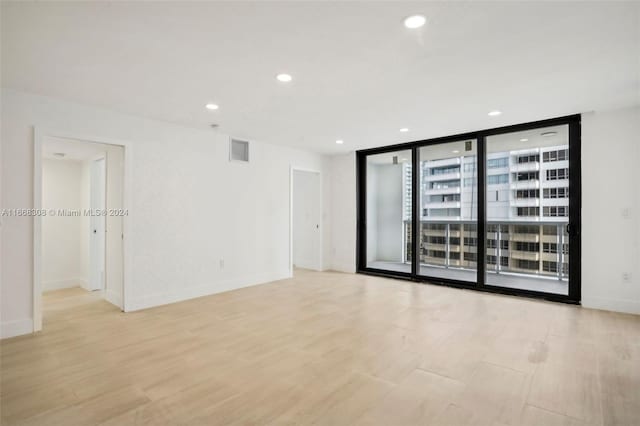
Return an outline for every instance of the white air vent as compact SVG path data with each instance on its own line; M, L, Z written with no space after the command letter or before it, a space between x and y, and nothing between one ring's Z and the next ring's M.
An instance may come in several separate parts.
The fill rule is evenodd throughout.
M234 161L249 162L249 142L235 139L230 139L230 161Z

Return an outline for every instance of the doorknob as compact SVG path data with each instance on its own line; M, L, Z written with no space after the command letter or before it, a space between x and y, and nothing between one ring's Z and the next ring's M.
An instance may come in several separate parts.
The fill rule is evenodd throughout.
M93 233L96 234L97 232L96 228L95 230L94 228Z

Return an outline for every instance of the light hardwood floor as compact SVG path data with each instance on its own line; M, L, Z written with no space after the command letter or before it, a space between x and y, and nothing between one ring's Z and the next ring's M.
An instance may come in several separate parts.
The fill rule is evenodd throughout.
M297 271L295 278L127 314L79 288L45 294L44 331L36 335L4 340L1 344L1 425L214 425L223 424L290 425L297 424L350 425L636 425L640 424L640 317L530 300L359 275Z

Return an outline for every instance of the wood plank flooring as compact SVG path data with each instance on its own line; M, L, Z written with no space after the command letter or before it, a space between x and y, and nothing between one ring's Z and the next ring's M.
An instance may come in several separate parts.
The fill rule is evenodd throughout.
M1 341L1 425L376 425L540 425L640 425L640 317L530 300L351 274L297 271L294 278L124 315L96 295L77 288L44 294L44 330L37 334Z

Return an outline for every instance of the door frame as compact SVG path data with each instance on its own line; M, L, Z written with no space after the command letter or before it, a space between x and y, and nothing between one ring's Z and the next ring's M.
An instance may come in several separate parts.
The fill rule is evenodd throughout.
M123 297L121 311L128 312L127 302L131 300L130 295L131 290L129 285L132 274L132 264L129 260L132 252L131 242L128 234L132 224L132 208L131 185L132 167L131 142L86 135L74 132L34 126L33 179L33 206L35 211L42 210L42 150L46 137L54 137L73 140L84 143L96 143L123 147L124 168L123 173L123 209L128 210L128 215L123 216L122 235L123 244L122 248L123 260ZM33 332L41 331L42 327L42 279L41 275L42 261L42 218L36 213L33 217L33 253L32 286Z
M357 216L356 239L356 272L359 273L476 290L486 292L539 298L567 303L579 304L581 299L581 114L572 115L442 137L396 144L388 146L356 151L356 204ZM419 167L419 151L421 147L463 140L472 139L477 140L478 174L478 192L477 233L478 237L477 256L477 282L467 282L453 279L430 277L418 275L419 219L418 191L414 189L419 187L419 173L412 173L412 257L412 273L383 270L367 267L366 256L366 156L402 150L412 150L412 167L415 172ZM567 295L547 293L530 290L485 285L486 255L486 138L490 136L558 125L568 125L570 199L569 197L569 221L571 230L569 234L571 260L569 264L569 291Z
M317 169L308 168L293 166L290 166L289 193L289 276L293 277L293 218L294 174L295 171L317 174L319 179L319 198L320 219L319 223L320 227L319 238L318 269L320 271L324 270L323 262L324 258L323 253L323 235L324 231L323 216L323 185L322 172Z

